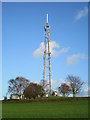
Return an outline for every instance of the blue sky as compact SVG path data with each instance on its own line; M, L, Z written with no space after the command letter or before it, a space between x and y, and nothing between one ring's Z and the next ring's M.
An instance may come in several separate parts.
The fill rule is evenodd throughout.
M6 95L7 90L8 86L8 80L14 78L18 77L16 76L21 76L25 77L31 81L35 82L39 82L42 79L43 75L42 76L43 70L43 57L42 53L44 45L44 26L46 22L46 15L48 12L49 16L49 25L51 26L50 33L50 39L52 56L51 59L52 88L55 89L63 82L65 81L68 74L80 76L81 80L85 82L81 95L85 95L87 94L88 72L88 3L27 3L23 2L25 3L3 3L2 8L2 85L3 89L2 94L2 96Z

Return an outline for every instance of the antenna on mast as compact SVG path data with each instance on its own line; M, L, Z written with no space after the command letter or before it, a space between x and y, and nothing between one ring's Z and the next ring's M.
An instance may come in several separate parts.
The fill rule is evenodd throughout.
M48 24L48 14L46 14L47 18L46 16L47 20L46 20Z

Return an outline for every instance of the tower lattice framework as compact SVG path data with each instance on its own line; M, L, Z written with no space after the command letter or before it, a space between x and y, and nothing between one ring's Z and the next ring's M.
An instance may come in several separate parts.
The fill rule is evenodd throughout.
M48 68L48 78L49 92L49 97L51 94L51 60L50 62L51 56L50 47L49 34L50 27L48 23L48 13L47 16L46 23L44 27L45 33L45 44L44 57L43 55L44 59L43 72L43 88L45 88L45 80L46 74L45 71L46 73L46 68ZM48 60L48 65L46 65L46 60Z

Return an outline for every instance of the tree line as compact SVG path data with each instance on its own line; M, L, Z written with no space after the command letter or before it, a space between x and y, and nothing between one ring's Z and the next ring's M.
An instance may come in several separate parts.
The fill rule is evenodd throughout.
M48 90L47 88L47 90L43 89L42 84L39 84L31 82L27 79L23 77L17 77L14 79L10 79L8 82L8 93L9 95L14 94L20 95L18 96L24 95L24 98L28 98L29 99L34 98L34 99L39 96L39 97L43 97ZM76 95L77 94L81 91L82 87L82 86L84 82L82 82L79 76L68 75L66 79L66 83L60 83L62 84L58 86L58 90L59 94L65 97L66 96L70 96L68 95L72 94L74 98ZM54 95L54 91L52 89L52 95Z

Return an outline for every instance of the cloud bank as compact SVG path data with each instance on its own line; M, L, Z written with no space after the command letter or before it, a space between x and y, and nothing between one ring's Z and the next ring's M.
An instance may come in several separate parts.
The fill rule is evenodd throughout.
M83 9L79 11L75 17L76 22L78 20L79 20L84 17L88 14L88 7L84 7Z
M51 56L53 56L54 57L59 55L60 54L68 52L69 48L60 47L59 44L54 41L50 41L50 48ZM43 55L45 48L44 42L41 42L40 45L40 47L36 49L33 53L33 56L36 58L42 56L43 56ZM47 49L46 52L48 52L48 44L46 45Z
M67 57L66 63L70 65L71 64L73 64L79 62L80 60L84 60L85 59L85 55L83 54L74 54L72 55Z

